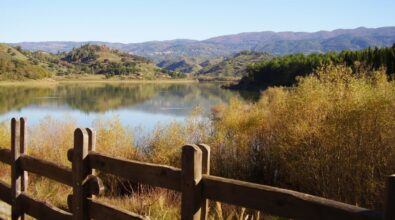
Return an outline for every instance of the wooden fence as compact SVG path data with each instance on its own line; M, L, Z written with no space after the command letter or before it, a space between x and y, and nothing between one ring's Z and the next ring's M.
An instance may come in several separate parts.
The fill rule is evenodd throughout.
M375 220L395 220L395 175L388 177L386 207L384 212L379 212L342 203L294 191L213 176L209 174L210 166L210 148L206 145L185 145L182 149L182 169L169 166L113 158L95 151L95 132L91 129L76 129L74 135L74 148L70 150L67 155L72 164L72 169L30 156L25 153L28 145L26 141L26 121L23 117L19 121L14 118L11 122L11 150L5 149L0 149L0 161L7 164L11 165L11 186L0 181L0 200L11 205L12 219L24 218L25 213L37 219L146 219L149 218L97 201L94 195L100 195L103 190L101 180L96 175L96 170L107 172L134 182L164 188L181 192L181 218L186 220L193 219L207 219L207 200L213 200L258 210L273 215L298 219ZM43 176L72 187L74 192L68 198L69 210L62 210L45 202L34 199L27 192L28 171Z

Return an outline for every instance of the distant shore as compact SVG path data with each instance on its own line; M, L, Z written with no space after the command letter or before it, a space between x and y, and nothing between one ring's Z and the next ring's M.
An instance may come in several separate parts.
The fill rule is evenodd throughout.
M106 78L103 76L96 76L86 75L84 76L70 76L66 77L56 76L52 78L48 78L35 80L30 79L22 80L8 80L0 81L0 85L47 85L63 83L196 83L200 82L196 79L151 79L153 80L147 79L139 79L116 77Z

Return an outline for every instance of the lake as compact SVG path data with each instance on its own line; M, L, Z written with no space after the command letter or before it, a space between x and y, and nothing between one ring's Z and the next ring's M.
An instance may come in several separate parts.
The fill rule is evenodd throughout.
M139 127L144 131L151 131L158 123L165 124L175 121L183 121L197 105L204 110L202 114L207 115L212 107L221 103L227 103L233 98L243 99L238 92L221 89L220 84L212 83L77 83L57 83L59 84L29 85L0 85L0 123L8 123L12 117L27 117L29 125L34 125L48 117L58 120L74 120L78 127L91 127L95 120L110 118L116 116L120 118L122 124L132 128Z

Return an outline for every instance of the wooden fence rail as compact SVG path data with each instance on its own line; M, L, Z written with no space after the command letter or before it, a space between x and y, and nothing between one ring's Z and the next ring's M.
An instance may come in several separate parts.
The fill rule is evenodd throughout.
M169 166L115 158L95 152L95 131L91 129L76 129L74 136L74 148L67 152L68 158L72 165L71 169L26 154L27 141L26 136L26 120L22 117L20 120L12 119L11 124L11 149L0 149L0 161L11 166L11 186L0 180L0 200L11 205L12 219L24 219L24 213L38 219L149 219L149 218L97 201L94 196L101 195L104 189L100 178L96 176L96 170L112 174L129 180L133 182L164 188L181 192L181 218L186 220L193 219L206 219L208 210L207 205L207 200L213 200L258 210L274 215L296 219L383 220L395 220L395 175L389 176L387 184L387 194L385 212L380 212L290 190L236 180L223 178L210 175L210 148L206 145L185 145L182 149L182 165L181 169ZM69 210L63 210L29 196L27 190L28 172L34 173L72 187L74 193L67 198Z

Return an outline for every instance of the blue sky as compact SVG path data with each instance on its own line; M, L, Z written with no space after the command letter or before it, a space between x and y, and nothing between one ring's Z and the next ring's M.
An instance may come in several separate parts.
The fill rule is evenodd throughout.
M138 0L63 0L0 0L0 42L43 41L81 41L94 40L129 43L156 40L167 40L181 38L201 40L220 35L259 31L308 31L331 30L339 28L355 28L361 26L370 27L395 26L395 0L240 0L236 1L228 0Z

